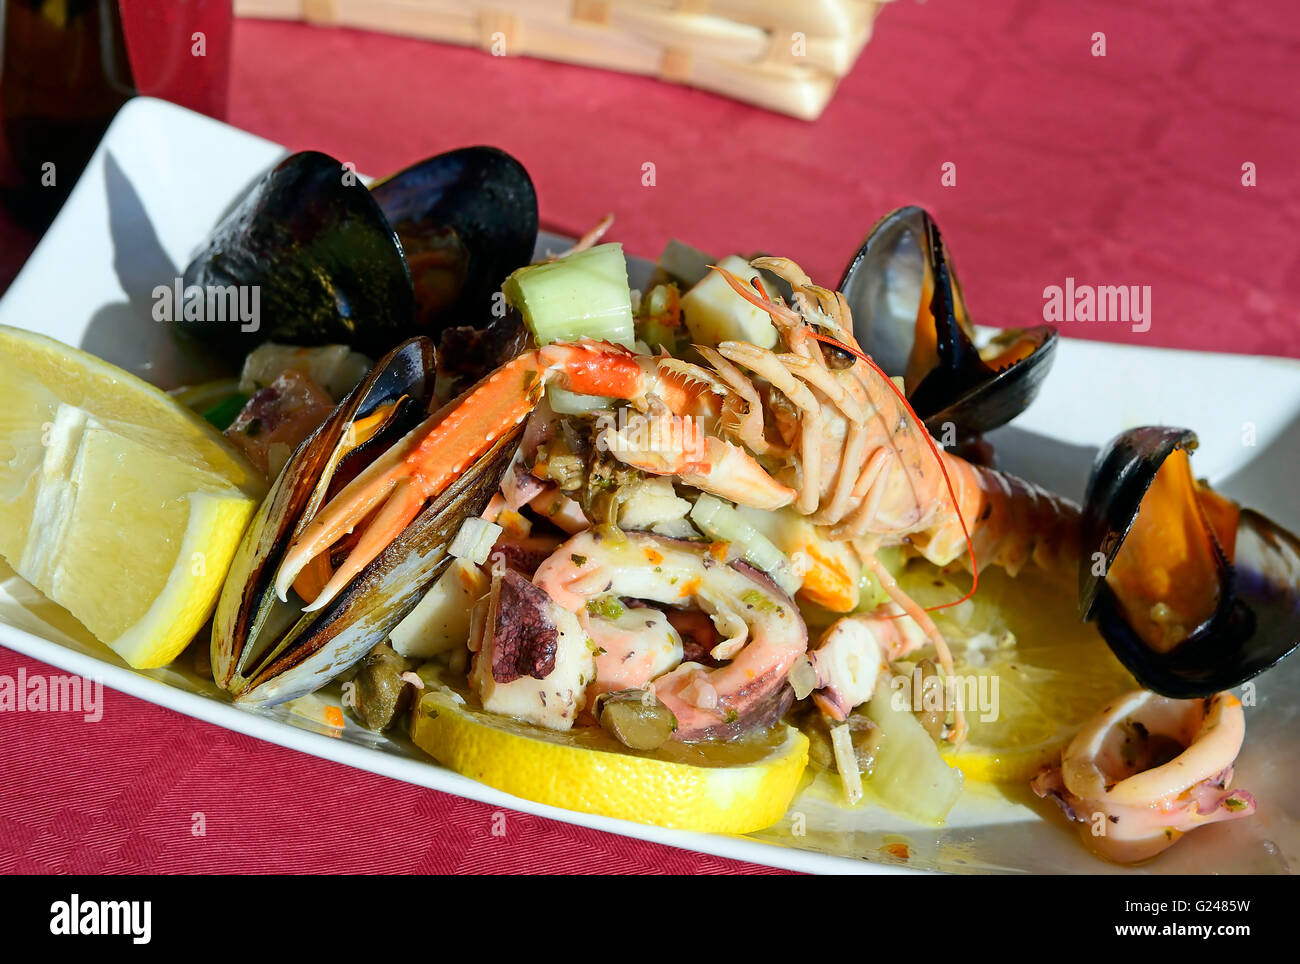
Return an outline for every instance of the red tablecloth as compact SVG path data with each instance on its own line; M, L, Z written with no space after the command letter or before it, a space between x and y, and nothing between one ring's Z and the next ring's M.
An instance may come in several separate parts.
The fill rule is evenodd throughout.
M1300 356L1300 106L1300 8L1291 0L1160 0L1064 4L1042 0L897 0L879 18L874 39L821 120L808 124L656 81L382 36L258 22L236 24L230 121L293 148L319 147L378 174L455 145L493 142L520 156L537 182L544 222L579 232L611 209L620 217L614 234L633 253L652 256L673 236L718 254L762 249L791 256L830 284L875 218L900 203L919 202L934 210L956 258L974 316L989 324L1033 324L1041 318L1044 287L1072 277L1081 283L1151 285L1152 325L1144 334L1101 323L1067 325L1066 335L1205 349ZM366 774L239 736L112 692L99 723L71 714L4 714L0 719L0 871L755 871L751 867L512 814L505 837L491 835L492 808ZM0 649L0 674L50 669ZM206 837L190 833L195 812L206 814ZM956 185L941 185L942 166L955 164ZM641 184L645 163L655 164L655 186ZM1253 164L1258 186L1243 185L1245 164ZM1105 57L1093 56L1098 34L1105 34Z

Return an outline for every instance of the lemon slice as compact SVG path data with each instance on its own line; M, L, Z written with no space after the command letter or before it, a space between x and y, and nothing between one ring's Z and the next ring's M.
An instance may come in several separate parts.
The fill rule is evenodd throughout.
M545 730L480 709L472 696L442 684L432 667L420 670L426 686L412 715L411 736L416 744L450 769L516 796L552 806L670 828L709 832L746 833L770 826L782 818L798 788L807 762L808 739L793 727L777 726L766 741L705 748L672 742L659 750L645 753L625 749L598 727L580 726L566 732Z
M942 754L947 763L962 770L969 779L997 782L1020 782L1029 780L1039 768L1054 761L1062 748L1089 717L1099 711L1111 698L1132 689L1135 685L1115 659L1100 640L1096 645L1061 642L1056 646L1014 646L981 667L957 664L957 674L998 679L998 711L992 719L984 720L978 711L965 713L971 731L965 744ZM1073 662L1063 661L1061 650L1072 650Z
M956 675L965 693L988 696L983 709L967 699L965 715L970 731L961 747L943 746L943 758L973 780L1016 783L1029 780L1040 767L1053 761L1063 746L1108 700L1137 686L1092 626L1078 620L1073 581L1056 583L1029 568L1014 579L992 568L981 574L977 596L954 611L940 610L935 619L953 651ZM969 583L955 585L934 577L934 570L913 562L900 582L918 602L926 606L961 597Z
M261 481L209 428L157 389L104 362L36 334L0 327L0 396L7 402L0 416L0 552L21 576L70 612L133 667L162 666L176 657L209 618L240 537L256 506Z

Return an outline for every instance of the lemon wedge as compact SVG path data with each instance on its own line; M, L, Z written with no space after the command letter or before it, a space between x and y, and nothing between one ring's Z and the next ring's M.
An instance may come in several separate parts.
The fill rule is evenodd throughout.
M16 572L77 618L133 667L163 666L178 655L209 618L236 547L261 495L262 481L206 424L154 387L105 362L40 335L0 326L0 394L7 402L0 416L0 552Z
M764 742L706 748L671 742L659 750L641 753L624 748L598 727L580 725L567 732L545 730L482 710L469 693L443 684L434 668L427 666L419 672L426 685L411 716L411 740L450 769L508 793L543 804L671 828L705 832L744 833L768 827L782 818L797 790L808 758L808 738L792 727L778 725Z

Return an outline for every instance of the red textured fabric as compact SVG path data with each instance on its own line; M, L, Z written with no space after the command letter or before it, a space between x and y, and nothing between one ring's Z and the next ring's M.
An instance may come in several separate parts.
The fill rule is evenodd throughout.
M823 117L812 125L657 81L376 35L251 21L236 24L230 121L295 149L319 147L378 175L440 150L469 143L496 143L521 157L537 182L544 222L578 233L611 209L619 218L614 234L634 254L652 256L673 236L713 252L767 250L791 256L830 285L875 218L900 203L919 202L935 211L957 263L975 319L994 325L1038 323L1045 287L1071 276L1081 283L1152 285L1153 324L1146 334L1099 324L1066 326L1065 335L1213 350L1300 356L1300 173L1299 8L1292 0L1167 0L1055 3L1048 0L898 0L883 11L871 44ZM0 871L245 871L756 872L757 868L510 813L506 837L491 836L492 808L366 774L252 740L110 692L102 721L89 725L70 713L0 715ZM50 669L0 649L0 674ZM194 812L206 813L207 836L190 835ZM1255 164L1258 186L1242 186L1242 164ZM941 168L955 164L956 186L941 186ZM1098 32L1105 34L1106 57L1091 56ZM654 187L641 185L646 162L655 164Z

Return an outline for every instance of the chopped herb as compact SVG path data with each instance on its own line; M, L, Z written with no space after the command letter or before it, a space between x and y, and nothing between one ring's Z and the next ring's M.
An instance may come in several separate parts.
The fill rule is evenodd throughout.
M601 599L591 599L586 605L587 613L608 620L615 620L623 616L626 610L616 597L606 597Z
M587 556L576 554L571 554L571 559L576 566L581 567L587 563Z
M249 396L241 394L234 394L203 413L203 417L220 431L223 431L230 426L239 415L247 401Z
M739 598L748 607L765 613L776 612L783 615L784 610L757 589L750 589Z
M728 724L737 722L739 718L738 712L733 708L728 708L724 716L724 722Z
M1237 797L1228 797L1223 803L1228 810L1236 812L1245 809L1248 805L1245 801Z

